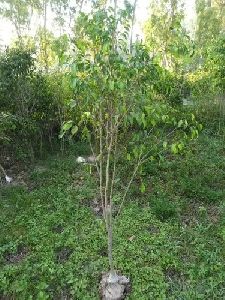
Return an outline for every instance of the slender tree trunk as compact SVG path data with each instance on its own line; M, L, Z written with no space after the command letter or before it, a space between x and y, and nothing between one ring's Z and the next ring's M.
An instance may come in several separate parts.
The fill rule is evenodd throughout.
M100 120L99 135L99 147L100 151L99 170L100 184L99 189L100 187L100 193L102 205L103 214L105 221L106 219L105 204L103 192L103 136L102 129L103 123L102 110L100 107L100 115L99 122Z
M114 0L114 12L115 26L113 34L113 42L112 40L113 49L116 50L117 48L117 18L116 20L117 14L117 0Z
M133 36L133 32L135 20L136 10L137 4L137 0L134 0L133 9L133 13L131 27L130 42L130 53L132 50Z
M13 16L10 18L12 23L14 24L16 31L19 43L19 44L22 48L23 41L22 43L22 37L20 25L16 17ZM13 8L14 10L12 3L10 6L10 10L13 11Z
M113 256L112 252L113 244L113 232L112 215L112 203L110 203L107 208L107 214L108 234L108 256L110 271L112 274L114 271Z
M117 131L115 130L116 125L114 122L113 117L112 119L113 111L112 113L113 106L112 102L108 102L108 109L110 117L110 120L107 120L106 131L106 154L105 173L104 204L105 208L106 220L106 227L108 235L108 259L109 261L110 273L113 281L116 277L116 273L114 269L113 258L113 220L112 215L113 207L111 190L112 188L114 177L114 171L111 175L110 168L110 162L113 150L113 146L116 140Z
M84 0L81 0L80 2L79 9L79 13L82 11L83 5L84 4Z
M44 45L43 49L44 57L45 68L45 72L48 73L48 62L47 45L47 0L43 0L43 6L44 22Z
M114 16L116 19L117 13L118 0L114 0Z
M17 21L13 22L16 29L17 36L19 41L19 45L22 46L23 42L22 41L22 36L20 28L17 22L15 22Z

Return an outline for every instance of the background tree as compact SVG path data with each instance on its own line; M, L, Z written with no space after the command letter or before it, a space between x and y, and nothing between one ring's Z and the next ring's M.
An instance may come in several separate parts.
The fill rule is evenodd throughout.
M39 0L22 1L14 0L2 0L0 6L0 12L3 17L8 19L11 21L15 28L20 43L22 43L22 37L24 33L25 32L29 32L31 20L34 10L38 10L41 8L41 4Z
M150 5L150 14L149 18L146 22L144 28L145 37L145 41L149 48L153 56L158 57L163 66L167 68L176 68L178 63L178 58L186 55L189 49L190 45L190 40L185 29L183 25L184 16L183 7L183 1L171 0L162 0L160 1L152 1Z

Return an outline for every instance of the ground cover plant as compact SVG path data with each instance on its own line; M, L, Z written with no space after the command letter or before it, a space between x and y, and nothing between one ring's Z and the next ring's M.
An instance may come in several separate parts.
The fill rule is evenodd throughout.
M157 299L204 299L208 298L220 299L224 297L224 202L224 173L217 171L224 169L225 162L221 155L224 151L224 145L219 138L202 135L200 139L194 143L189 152L183 158L173 157L170 162L166 162L154 167L150 165L143 179L146 183L147 189L146 193L141 193L138 186L132 192L120 219L115 227L116 232L114 245L116 267L131 278L132 290L127 299L150 299L149 297ZM81 299L98 299L99 279L102 271L107 270L107 242L103 220L98 210L100 203L96 196L96 181L95 174L90 175L88 170L75 162L74 155L79 155L83 150L81 145L66 155L49 157L45 160L39 161L27 173L27 185L7 186L1 189L1 262L0 283L1 297L8 297L14 299L60 299L64 298ZM187 176L191 177L190 172L196 173L192 179L198 182L199 190L190 194ZM201 190L207 188L207 192L201 198ZM211 175L213 171L217 174L217 182ZM209 144L209 149L205 148L205 143ZM180 181L176 176L180 173ZM219 159L220 165L216 165Z

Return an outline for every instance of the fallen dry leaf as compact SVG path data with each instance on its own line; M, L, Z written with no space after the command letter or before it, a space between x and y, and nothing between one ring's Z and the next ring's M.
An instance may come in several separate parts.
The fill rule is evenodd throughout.
M127 239L132 242L134 240L135 236L135 235L132 236Z

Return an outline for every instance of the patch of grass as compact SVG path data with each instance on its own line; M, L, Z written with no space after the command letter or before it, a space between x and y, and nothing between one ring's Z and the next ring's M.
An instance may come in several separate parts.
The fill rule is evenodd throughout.
M154 213L157 217L159 219L163 221L170 219L176 218L178 214L178 208L176 204L166 198L166 195L160 195L162 196L155 197L151 197L150 200L150 206L151 206Z
M225 158L220 154L225 152L223 142L203 135L192 147L185 157L177 157L161 164L148 166L144 180L148 184L145 195L135 191L135 197L130 193L130 201L127 201L120 217L115 225L114 256L117 269L132 279L132 292L127 298L131 300L168 299L225 299L224 269L225 261L224 183ZM0 234L0 297L6 296L18 299L62 299L67 297L80 300L99 299L98 288L101 275L108 267L106 234L103 221L93 210L93 201L98 197L96 190L95 171L90 175L85 166L78 165L75 161L76 153L72 151L63 157L58 155L50 157L46 160L38 162L28 175L32 189L21 187L7 186L1 189L0 214L1 223ZM83 150L76 145L77 154L81 155ZM119 192L115 202L119 202ZM196 189L192 188L196 182Z

